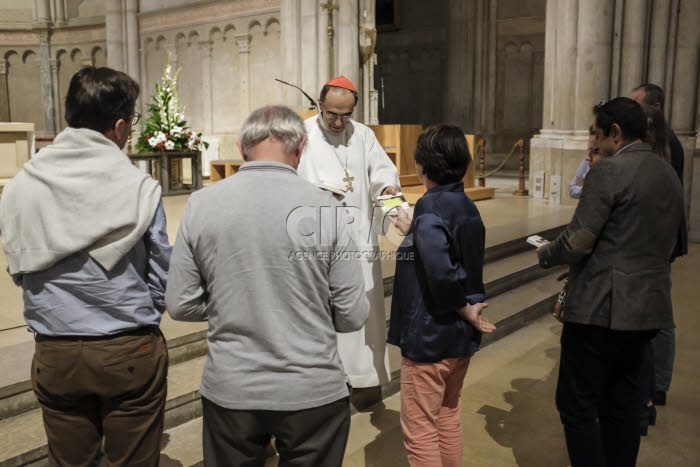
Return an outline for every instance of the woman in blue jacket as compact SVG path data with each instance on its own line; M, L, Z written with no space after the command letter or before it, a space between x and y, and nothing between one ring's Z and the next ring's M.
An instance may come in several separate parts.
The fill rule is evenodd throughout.
M471 161L463 131L456 126L438 125L427 129L419 136L415 153L416 173L428 192L415 204L412 222L401 208L391 222L406 236L398 250L388 339L389 343L400 347L402 356L401 379L401 422L409 463L413 466L460 466L462 457L462 432L460 424L460 395L470 358L480 345L482 334L496 329L481 313L486 306L482 274L484 253L485 231L480 215L475 205L465 194L462 180Z

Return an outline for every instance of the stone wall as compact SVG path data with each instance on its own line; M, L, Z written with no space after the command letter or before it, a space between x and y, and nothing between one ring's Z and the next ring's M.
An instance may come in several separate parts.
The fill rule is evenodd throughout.
M445 0L429 3L416 0L402 0L399 5L399 29L380 31L377 38L378 76L384 78L384 113L380 102L379 114L381 123L411 123L428 124L445 121L460 125L465 131L487 137L487 165L498 165L519 138L528 139L539 130L542 117L542 94L544 67L545 0L476 0L468 3L457 0ZM508 167L517 169L518 163L514 158Z
M282 87L272 79L281 73L279 3L275 1L242 2L195 3L185 10L177 9L140 14L140 32L142 68L141 72L143 112L155 91L155 84L160 81L164 67L170 54L173 66L180 69L178 92L188 124L196 131L202 131L206 138L219 140L219 158L239 158L235 138L244 120L253 109L265 105L281 103Z

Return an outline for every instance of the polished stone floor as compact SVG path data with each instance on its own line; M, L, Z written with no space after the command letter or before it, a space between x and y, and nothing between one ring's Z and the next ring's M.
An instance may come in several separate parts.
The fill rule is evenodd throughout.
M565 467L569 465L562 429L554 403L554 393L558 371L560 324L549 316L544 316L532 324L481 350L472 360L462 393L463 459L463 466L516 467ZM673 379L667 405L658 408L657 423L642 440L637 466L642 467L684 467L700 465L700 398L697 391L700 386L700 342L697 338L697 330L700 325L700 291L697 284L700 273L700 244L691 244L689 255L681 258L673 265L673 299L677 331L677 352ZM407 466L399 422L400 396L396 395L386 399L384 405L366 413L356 414L353 418L350 438L344 466L385 466L398 467Z

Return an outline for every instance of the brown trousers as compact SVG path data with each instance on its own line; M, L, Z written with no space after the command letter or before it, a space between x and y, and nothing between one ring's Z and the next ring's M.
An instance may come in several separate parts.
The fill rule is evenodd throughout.
M168 355L165 340L159 329L154 327L102 338L61 337L57 338L37 336L32 369L32 386L41 407L48 444L49 466L95 466L104 439L104 458L109 466L158 466L167 390Z

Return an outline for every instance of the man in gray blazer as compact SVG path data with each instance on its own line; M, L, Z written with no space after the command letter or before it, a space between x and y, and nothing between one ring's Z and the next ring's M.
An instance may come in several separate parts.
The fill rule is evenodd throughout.
M635 466L640 437L638 378L644 346L662 328L673 327L669 258L674 247L683 204L681 185L672 167L643 142L646 131L646 117L640 105L630 99L621 97L594 107L595 130L603 159L589 171L585 187L571 223L555 241L538 249L540 265L546 268L560 264L569 264L571 269L565 307L556 401L563 425L572 466Z

